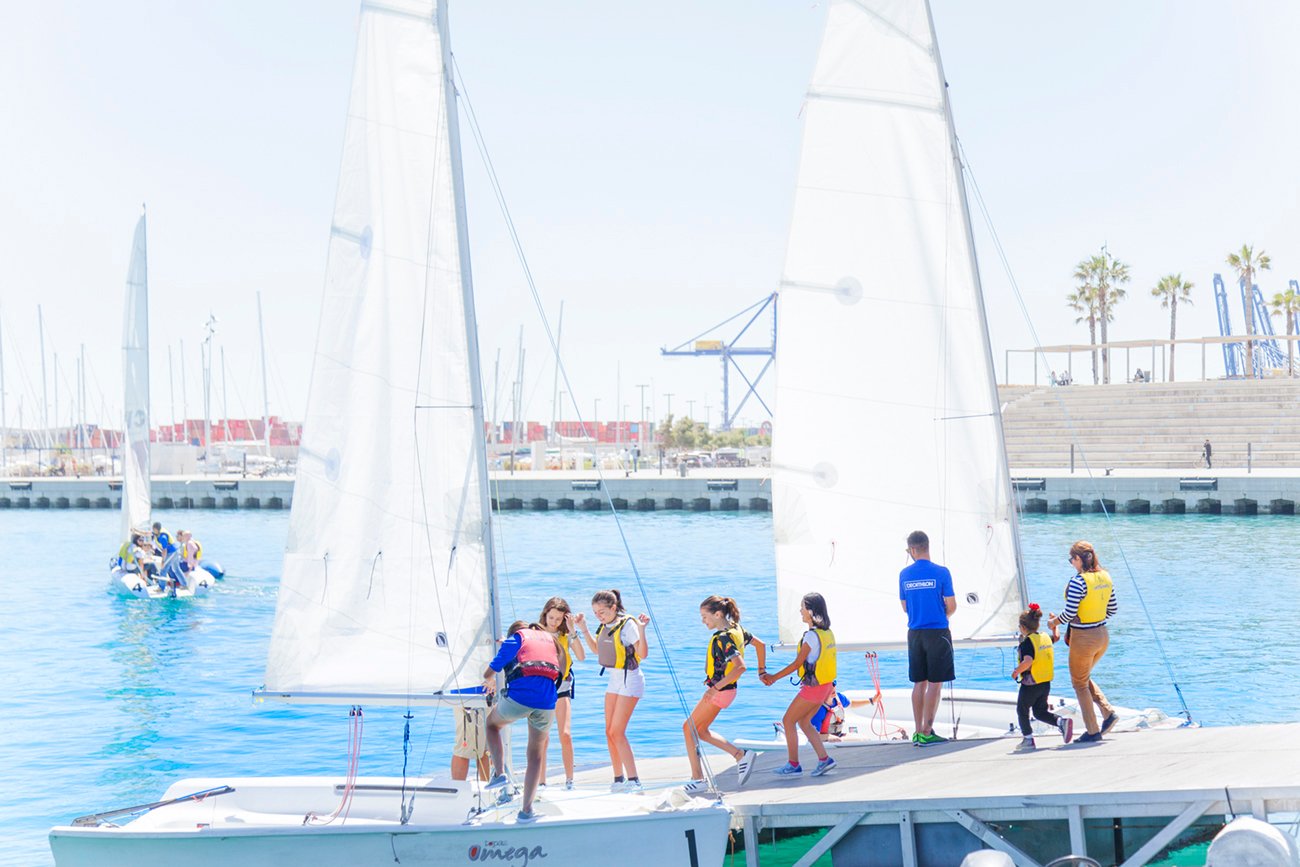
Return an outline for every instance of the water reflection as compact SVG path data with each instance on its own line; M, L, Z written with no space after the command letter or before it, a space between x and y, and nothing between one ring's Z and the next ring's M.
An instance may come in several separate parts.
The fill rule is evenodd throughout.
M102 785L125 784L142 792L155 790L177 771L190 767L182 758L185 741L193 736L194 720L185 700L177 693L177 686L195 675L195 645L201 630L201 607L206 600L151 600L121 597L114 600L113 611L117 618L116 639L107 646L119 673L116 687L104 691L108 710L116 716L107 741L95 756L109 760L99 780Z

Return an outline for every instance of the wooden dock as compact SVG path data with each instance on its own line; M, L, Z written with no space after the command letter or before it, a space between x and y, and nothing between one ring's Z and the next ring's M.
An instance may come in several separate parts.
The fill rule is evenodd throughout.
M783 752L764 753L745 788L738 791L733 763L706 746L724 800L734 810L734 827L743 833L748 867L759 867L759 835L771 829L829 829L797 864L805 867L833 848L837 863L922 865L960 863L961 853L989 847L1007 852L1017 864L1032 867L1068 853L1130 867L1147 863L1193 826L1219 826L1234 816L1251 815L1266 821L1271 815L1300 812L1300 725L1283 725L1177 729L1111 735L1096 745L1063 745L1059 738L1039 737L1036 752L1013 754L1018 738L955 742L921 749L905 743L835 749L838 767L819 779L807 775L817 759L805 748L803 777L782 780L769 773L785 761ZM639 761L643 781L651 789L686 780L689 770L684 758ZM609 785L608 768L579 773L578 785Z

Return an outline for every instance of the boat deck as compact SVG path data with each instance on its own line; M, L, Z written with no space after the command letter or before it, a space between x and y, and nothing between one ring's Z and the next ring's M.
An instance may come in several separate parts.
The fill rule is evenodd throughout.
M1300 722L1296 725L1196 728L1114 734L1095 745L1063 745L1059 738L1039 737L1036 752L1014 754L1019 738L956 742L921 748L902 742L833 750L838 766L820 779L807 775L816 760L809 748L802 749L803 777L781 779L769 774L785 760L782 752L763 753L747 785L738 791L734 764L711 748L705 749L726 802L733 810L733 825L744 831L748 865L758 865L758 832L775 828L831 829L798 864L809 864L859 826L897 825L902 865L927 863L918 859L916 826L928 823L959 824L990 847L1006 851L1018 864L1034 867L1040 862L992 825L1053 820L1067 823L1072 854L1087 854L1089 840L1096 840L1097 823L1142 817L1171 819L1121 860L1125 867L1145 863L1203 816L1251 814L1266 821L1270 814L1300 812ZM650 787L685 780L689 772L685 758L640 761L642 780ZM596 785L609 780L607 768L578 774L578 784Z

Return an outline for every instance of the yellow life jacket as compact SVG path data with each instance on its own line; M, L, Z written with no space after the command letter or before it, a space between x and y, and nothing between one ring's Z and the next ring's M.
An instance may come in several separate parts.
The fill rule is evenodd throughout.
M133 551L133 546L130 539L122 544L119 550L119 559L125 564L130 565L136 563Z
M564 657L560 682L565 680L570 676L573 661L570 649L570 636L566 633L558 632L554 634L559 642L564 652Z
M1105 621L1107 617L1107 608L1113 592L1113 581L1106 570L1097 570L1080 573L1086 585L1086 594L1078 605L1077 618L1079 624L1093 624Z
M603 668L634 670L640 666L634 647L626 644L622 641L621 632L631 617L624 616L612 624L601 624L597 630L597 648L598 660Z
M1027 636L1034 646L1034 657L1029 672L1034 684L1041 684L1050 682L1054 674L1054 650L1051 636L1048 632L1038 631Z
M715 676L717 669L717 662L715 658L715 646L724 635L730 637L740 656L743 660L745 644L743 630L736 624L724 630L716 631L711 638L706 653L706 681L711 684L730 675L735 666L735 660L729 660L725 666L725 670Z
M831 683L837 678L836 642L833 633L828 629L813 628L807 631L814 633L818 637L820 644L820 653L812 668L805 662L801 671L801 683L805 685L822 685Z

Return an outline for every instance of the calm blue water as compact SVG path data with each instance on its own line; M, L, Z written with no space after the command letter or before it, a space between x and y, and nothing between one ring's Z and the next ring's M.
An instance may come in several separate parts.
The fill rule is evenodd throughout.
M347 709L253 707L248 693L261 682L288 514L276 512L160 513L171 529L193 528L231 573L208 599L157 603L110 594L104 566L120 519L116 513L9 511L0 513L0 673L6 695L0 767L0 864L49 864L46 829L84 813L153 800L172 780L185 775L343 773L347 746ZM1116 549L1122 544L1194 715L1206 725L1300 720L1300 685L1292 675L1300 646L1300 608L1292 560L1300 545L1300 521L1289 517L1118 516L1110 527L1102 516L1026 516L1022 532L1032 595L1054 609L1069 571L1065 550L1077 537L1093 540L1118 583L1122 608L1099 679L1114 702L1177 709L1178 704ZM750 631L770 641L776 634L770 517L766 515L658 513L624 516L628 534L677 669L693 701L707 633L698 621L698 601L714 591L738 598ZM576 607L597 589L616 585L642 610L612 520L608 515L511 513L498 522L504 553L503 618L534 617L550 594L565 595ZM680 752L680 707L666 675L663 649L652 645L647 675L652 688L633 717L632 742L640 757ZM400 774L402 758L401 712L376 708L367 711L362 774ZM580 668L574 733L579 763L605 763L600 682L592 667ZM752 685L723 716L719 728L727 734L766 734L790 698L790 689ZM409 764L415 773L447 767L451 721L431 710L416 711ZM1009 658L1000 650L958 655L959 686L1008 687ZM881 664L886 685L905 685L905 660L894 654ZM868 685L862 671L845 677L850 688Z

